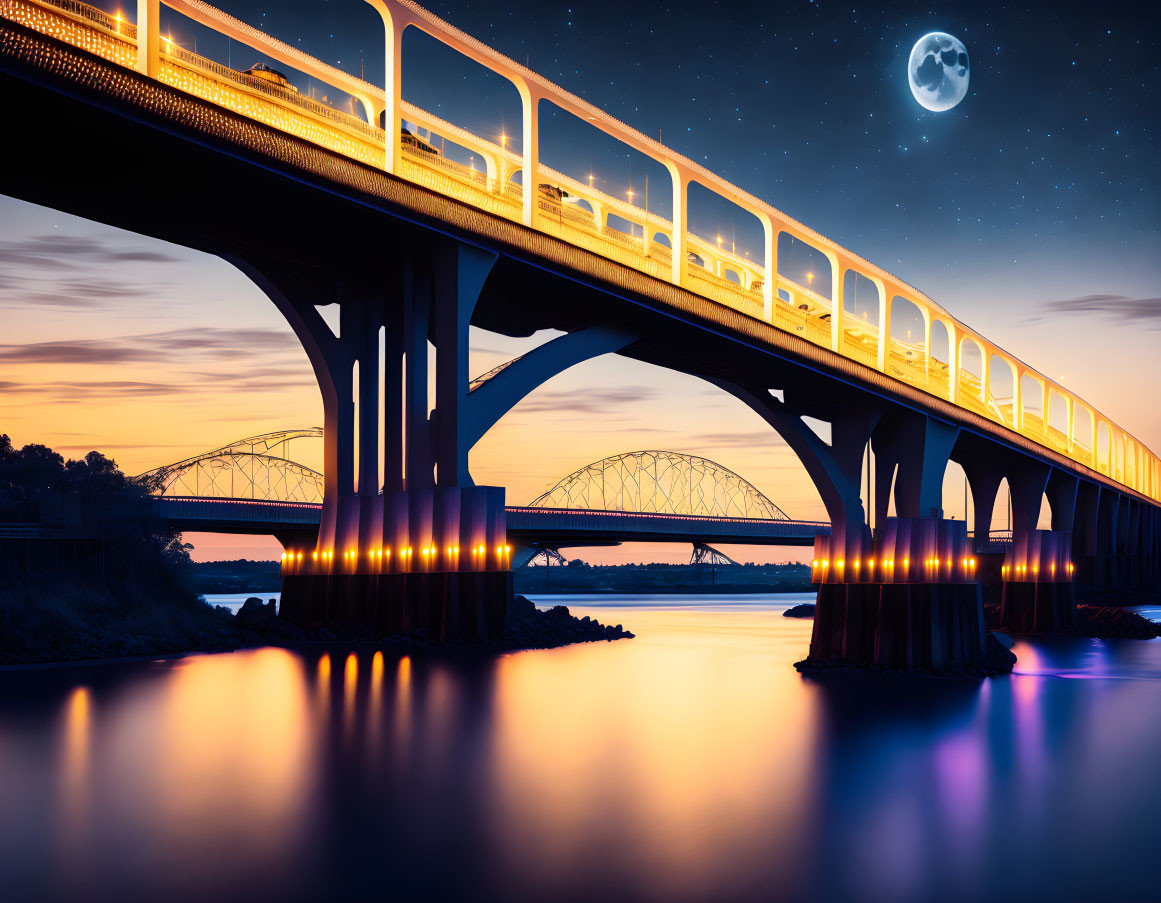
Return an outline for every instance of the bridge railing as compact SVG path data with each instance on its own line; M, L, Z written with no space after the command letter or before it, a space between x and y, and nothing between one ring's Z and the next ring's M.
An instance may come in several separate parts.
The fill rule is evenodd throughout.
M677 284L965 408L1150 497L1161 500L1161 461L1144 445L1071 392L972 331L923 294L749 194L466 35L408 0L369 0L397 29L387 55L400 54L402 30L413 26L513 82L521 92L531 130L519 155L403 103L389 60L389 92L333 68L197 0L168 0L167 5L202 25L220 31L357 99L364 107L368 121L225 66L159 38L157 22L146 22L146 36L158 41L157 78L171 86L374 167L387 170L465 203L545 231L647 274ZM664 165L674 178L674 223L539 166L536 103L548 100ZM141 65L137 26L75 0L0 0L1 15L125 66ZM757 217L766 233L762 260L754 263L686 230L686 186L695 181ZM794 283L778 268L778 238L784 233L822 253L831 263L829 298ZM448 137L481 154L490 168L485 175L437 155L418 153L400 142L399 131L403 117L450 132ZM618 214L650 237L641 240L579 215L542 197L524 197L524 189L505 175L519 169L523 185L552 184L604 211ZM1066 405L1068 429L1064 434L1034 427L1020 395L1028 378ZM843 307L844 276L849 271L872 281L878 294L878 323L860 323ZM924 321L924 337L918 344L901 341L891 334L892 306L898 299L918 309ZM988 372L998 366L1010 370L1014 385L1011 403L1001 406L992 395ZM964 350L971 344L980 350L982 374L974 374L964 366ZM932 336L937 325L946 335L945 362L934 357ZM669 249L652 241L655 230L670 238ZM380 110L390 124L386 132L376 127ZM1089 428L1083 435L1078 414L1085 414ZM739 275L738 283L724 276L727 271ZM705 265L688 261L694 252Z

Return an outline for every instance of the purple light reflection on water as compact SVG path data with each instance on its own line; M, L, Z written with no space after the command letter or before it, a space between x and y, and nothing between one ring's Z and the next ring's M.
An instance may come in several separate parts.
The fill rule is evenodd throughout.
M1018 643L1019 674L990 681L907 680L878 674L806 681L791 666L805 650L811 624L780 616L796 599L751 600L718 611L711 601L570 599L575 609L632 628L638 640L451 662L338 648L326 654L262 650L165 662L0 673L0 883L7 899L113 897L314 899L320 896L540 900L812 900L1106 899L1139 897L1153 886L1161 775L1154 763L1161 746L1161 642L1064 640Z

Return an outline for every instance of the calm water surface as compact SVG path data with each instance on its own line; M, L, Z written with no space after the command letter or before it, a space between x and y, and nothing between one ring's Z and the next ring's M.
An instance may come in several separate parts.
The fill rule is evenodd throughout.
M0 672L0 895L5 901L35 898L298 899L338 896L354 899L682 900L775 900L1155 899L1161 820L1161 642L1068 640L1016 644L1020 665L1012 677L974 683L865 677L820 683L801 678L791 664L805 653L811 624L780 616L798 597L700 599L567 597L570 607L634 629L638 639L453 662L334 649L303 654L271 649L167 661Z

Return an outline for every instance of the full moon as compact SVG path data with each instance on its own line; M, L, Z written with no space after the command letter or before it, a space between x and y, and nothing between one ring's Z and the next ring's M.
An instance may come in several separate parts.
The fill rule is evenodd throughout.
M952 35L940 32L933 32L924 36L914 45L909 58L908 75L911 91L917 101L928 110L939 112L948 110L956 106L966 95L969 82L969 58L964 44Z

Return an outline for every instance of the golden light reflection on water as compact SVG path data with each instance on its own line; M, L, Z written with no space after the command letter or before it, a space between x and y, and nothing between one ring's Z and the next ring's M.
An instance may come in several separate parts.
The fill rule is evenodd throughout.
M23 869L27 887L49 883L58 898L78 897L93 886L125 899L236 896L247 881L258 898L366 897L366 879L410 875L440 898L701 900L743 898L1002 899L1015 857L1040 879L1084 858L1092 846L1075 824L1148 845L1149 831L1108 821L1111 811L1146 811L1161 789L1151 770L1159 731L1146 716L1160 681L1061 679L1108 670L1081 641L1017 646L1026 674L966 684L865 675L832 681L803 679L791 666L807 647L811 623L782 618L779 609L730 610L579 609L573 611L627 624L638 638L486 658L333 651L322 655L267 649L113 668L87 690L68 678L47 693L42 722L7 715L0 693L0 799L0 867ZM980 884L982 860L999 883ZM1058 818L1062 804L1081 814L1071 821ZM1104 780L1110 774L1133 774L1130 784ZM1144 674L1161 673L1157 651Z
M358 676L358 657L352 652L347 655L344 667L343 694L343 724L345 736L349 739L354 729Z
M77 686L68 694L63 708L60 735L60 776L58 805L59 819L59 842L63 853L80 869L84 867L92 804L92 697L88 686Z
M818 733L811 689L790 666L773 637L790 636L801 652L809 635L810 623L788 627L778 612L720 615L703 612L659 612L634 610L631 625L639 637L627 643L581 645L530 655L509 655L500 661L496 683L497 711L494 744L494 805L506 814L496 820L500 831L509 831L504 847L511 850L538 849L539 865L548 876L601 835L610 855L632 847L640 865L666 894L723 877L717 872L737 867L738 858L763 857L773 842L785 853L798 845L812 792L813 771L810 756ZM619 824L608 825L608 812L620 812ZM719 854L724 847L733 851L728 865ZM768 645L755 641L755 634L772 640Z
M331 671L332 667L329 653L323 653L318 660L316 678L316 694L319 713L321 718L325 719L329 712L331 687Z
M232 824L245 834L248 855L276 850L296 828L304 810L312 766L313 739L304 669L301 658L285 650L269 648L250 652L192 658L182 662L167 681L161 701L159 743L151 763L155 779L152 798L158 824L185 837L231 842ZM235 813L233 821L223 825L223 812Z
M411 660L409 656L405 655L399 659L396 668L395 706L394 733L397 750L401 752L410 744L411 698Z
M383 688L385 672L385 663L382 651L376 651L371 660L369 679L367 719L368 753L370 761L377 761L382 753L383 707Z

